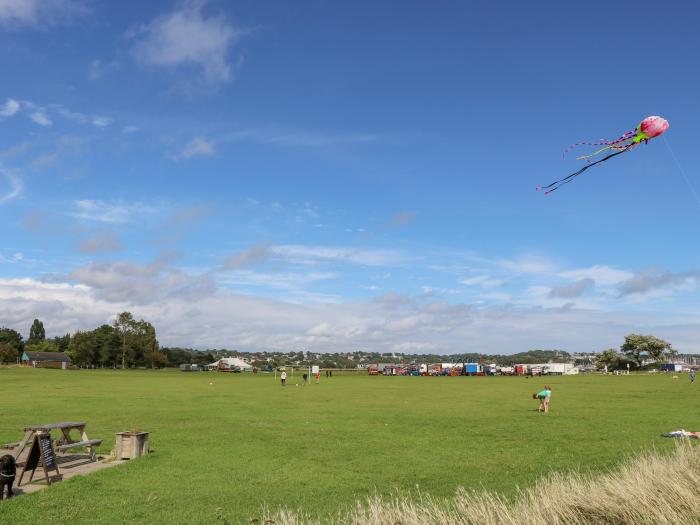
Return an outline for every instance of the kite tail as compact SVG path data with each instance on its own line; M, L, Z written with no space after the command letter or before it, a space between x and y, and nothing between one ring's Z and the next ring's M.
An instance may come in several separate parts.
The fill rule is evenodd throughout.
M634 147L635 143L627 145L622 149L603 158L595 162L590 163L573 173L546 186L539 186L535 189L540 190L540 189L547 190L543 193L547 195L557 190L562 186L571 182L588 169L598 164L605 162L611 158L626 152Z
M598 142L581 142L570 145L563 153L563 156L566 156L566 154L577 147L584 145L589 146L606 146L606 148L626 141L633 137L637 133L636 129L625 133L617 139L613 141L606 139L602 139Z
M618 140L610 143L604 147L590 154L577 157L576 160L586 160L598 155L603 152L607 150L616 150L618 151L626 147L632 143L628 142L633 139L630 137L624 140Z

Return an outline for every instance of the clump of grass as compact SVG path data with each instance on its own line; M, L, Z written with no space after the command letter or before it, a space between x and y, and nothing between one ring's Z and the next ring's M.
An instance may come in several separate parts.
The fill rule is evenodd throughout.
M277 525L318 525L322 523L336 525L576 525L664 524L687 525L700 524L700 448L681 443L670 456L652 452L636 457L610 472L596 475L568 474L553 473L530 488L520 491L512 501L496 493L459 489L452 499L442 500L423 495L400 495L387 499L375 496L356 504L355 508L346 514L319 520L284 509L268 517Z

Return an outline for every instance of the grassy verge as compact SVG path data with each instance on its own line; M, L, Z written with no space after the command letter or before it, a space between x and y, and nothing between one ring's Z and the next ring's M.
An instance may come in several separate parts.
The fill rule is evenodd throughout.
M321 520L305 517L294 512L280 511L265 518L266 523L278 525L346 525L584 525L657 524L694 525L700 522L700 449L686 444L681 446L670 456L651 453L636 458L608 473L595 476L586 476L578 474L553 475L520 492L514 502L494 493L460 489L454 498L442 499L416 494L386 499L376 496L358 504L354 510L345 514Z

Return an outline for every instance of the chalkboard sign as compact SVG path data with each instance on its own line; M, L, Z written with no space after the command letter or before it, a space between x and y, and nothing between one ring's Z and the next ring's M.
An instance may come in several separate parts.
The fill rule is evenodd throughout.
M24 475L27 471L31 471L29 481L31 484L35 471L40 464L44 472L47 484L51 484L51 480L48 470L54 470L56 475L60 477L55 454L51 441L51 436L47 433L36 433L28 457L18 483L20 486Z
M43 464L46 469L50 469L52 470L56 469L56 458L54 450L52 446L50 434L40 434L38 437L42 454L43 460Z

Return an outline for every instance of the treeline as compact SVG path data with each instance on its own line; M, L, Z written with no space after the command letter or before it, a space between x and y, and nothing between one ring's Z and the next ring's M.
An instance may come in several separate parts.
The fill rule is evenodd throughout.
M161 352L166 356L168 366L178 367L182 364L192 364L205 365L214 362L220 357L229 357L229 355L224 355L219 351L213 350L201 351L187 348L171 347L164 347ZM225 350L224 353L228 354L233 353Z
M160 350L154 326L149 322L142 319L136 320L130 312L121 312L112 325L104 324L93 330L81 331L49 339L46 338L43 323L36 318L30 329L30 335L25 343L20 333L10 328L0 328L0 363L14 363L19 361L23 352L64 352L69 355L74 365L81 367L119 367L124 368L148 366L154 368L166 366L168 362L167 355Z
M197 350L189 348L165 347L161 350L167 355L169 366L178 366L185 363L200 364L209 364L223 357L241 357L253 366L262 369L269 369L281 366L308 366L317 365L323 368L350 368L379 363L409 363L474 362L495 363L502 366L554 362L568 362L572 359L569 353L558 350L533 350L511 355L488 355L475 353L446 355L434 354L399 354L357 351L345 353L287 352L270 351L262 352L246 352L224 349Z

